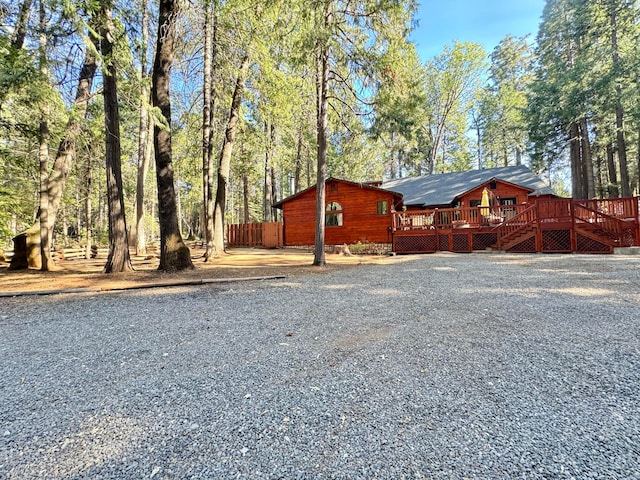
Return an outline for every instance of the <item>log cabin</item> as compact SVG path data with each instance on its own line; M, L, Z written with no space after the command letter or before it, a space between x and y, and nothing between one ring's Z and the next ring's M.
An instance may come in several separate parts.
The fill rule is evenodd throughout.
M325 244L336 245L362 243L391 244L392 217L391 212L402 207L402 195L379 187L373 184L353 182L329 177L325 183L326 199L325 204ZM284 246L309 246L315 243L316 185L274 204L274 208L282 209Z
M640 245L639 198L592 200L573 200L559 197L546 183L525 166L515 166L396 179L383 182L357 183L333 178L327 179L325 209L326 216L325 245L368 243L387 245L389 250L398 253L423 253L439 251L466 252L491 249L513 252L562 252L611 253L615 247ZM316 190L315 185L275 204L282 212L284 227L284 246L309 246L314 245Z

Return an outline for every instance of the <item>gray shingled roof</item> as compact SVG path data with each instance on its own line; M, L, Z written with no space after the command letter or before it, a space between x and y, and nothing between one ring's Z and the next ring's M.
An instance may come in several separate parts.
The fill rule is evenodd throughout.
M410 206L435 206L452 204L456 198L473 189L492 180L499 180L525 187L533 191L529 195L555 195L554 191L539 177L525 165L518 166L494 168L461 172L456 172L390 180L383 182L382 188L402 193L404 204Z

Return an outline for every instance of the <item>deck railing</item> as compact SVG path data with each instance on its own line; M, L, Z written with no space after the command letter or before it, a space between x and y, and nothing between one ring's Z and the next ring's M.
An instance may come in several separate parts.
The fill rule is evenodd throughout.
M640 246L640 197L628 198L591 200L553 199L540 199L530 204L431 209L393 213L393 231L402 236L440 236L436 241L437 248L444 249L447 242L441 238L458 237L465 231L458 229L470 228L470 237L493 234L498 246L517 241L521 236L523 242L531 239L524 239L532 231L535 235L536 251L556 251L558 241L562 243L564 252L567 248L577 251L600 251L604 244L611 246Z
M494 226L512 218L516 216L528 206L520 203L520 205L508 205L489 207L466 207L435 209L429 209L417 211L393 212L393 230L413 230L463 228L487 226Z
M510 237L514 236L536 222L538 219L538 204L532 204L510 219L495 227L499 233L499 240L503 241Z
M638 219L639 215L638 212L640 197L632 197L628 198L604 199L578 200L574 202L585 207L613 217L624 219Z
M543 223L550 222L572 222L572 199L552 199L550 200L542 200L535 203L537 206L537 213L539 221Z

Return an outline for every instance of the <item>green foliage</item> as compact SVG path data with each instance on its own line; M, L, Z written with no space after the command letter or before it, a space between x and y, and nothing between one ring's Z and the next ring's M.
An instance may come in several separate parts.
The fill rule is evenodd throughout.
M616 110L619 105L621 113L629 112L624 119L623 132L630 139L636 137L640 123L637 116L638 94L638 70L640 55L638 38L640 33L638 1L591 0L587 1L567 0L554 0L547 2L538 36L537 61L534 80L529 88L529 106L527 114L533 149L532 162L538 167L550 168L554 163L561 162L571 139L568 128L577 121L587 122L589 126L588 138L594 156L602 161L607 147L616 141ZM584 155L572 159L572 165L579 161L579 168L592 168L584 163ZM634 152L633 143L627 142L627 153ZM607 181L606 175L600 181Z
M528 145L527 125L525 115L527 107L527 90L532 77L533 51L526 38L517 39L508 35L494 50L491 56L490 75L490 82L479 100L482 124L482 140L483 160L480 165L489 166L504 166L522 163L522 157L525 153Z
M527 162L549 180L567 183L569 124L584 118L596 163L601 166L602 185L607 185L606 156L616 141L615 109L618 102L622 104L632 180L638 183L638 134L640 130L640 32L637 0L548 0L537 37L533 39L506 36L488 57L478 44L455 42L433 59L419 59L414 46L406 40L416 3L396 0L315 0L311 2L275 0L210 0L216 17L213 136L215 153L222 144L239 62L248 49L252 57L231 170L226 221L237 222L244 218L245 195L251 221L262 220L267 169L273 169L275 202L293 193L290 179L300 176L299 190L315 183L317 144L316 54L321 45L330 50L328 175L358 181ZM16 222L20 230L30 225L37 210L38 181L36 151L40 103L51 104L52 151L57 145L72 110L73 90L84 48L92 48L85 38L94 25L89 16L100 3L71 1L47 3L51 20L50 75L44 77L37 66L37 29L30 23L24 49L12 49L7 28L0 33L0 234L5 242ZM202 5L194 2L183 4L172 80L173 146L185 235L199 236L202 207L201 115L202 89ZM116 41L114 54L119 86L125 202L129 219L133 218L137 156L141 14L137 3L115 1ZM76 164L69 177L61 209L70 225L93 225L94 236L106 231L104 203L104 121L98 82L79 141ZM155 212L155 178L147 176L145 210ZM84 219L87 176L92 177L92 216ZM617 13L618 61L613 60L611 13ZM169 125L157 109L151 111L155 125L168 129ZM157 232L156 218L148 215L147 232ZM323 13L332 11L331 21L325 25Z
M468 126L468 121L474 101L478 94L486 66L486 54L480 44L454 42L452 46L446 46L441 55L426 64L427 75L425 85L428 110L427 135L431 144L428 163L428 173L451 171L452 168L458 168L462 165L467 165L469 161L461 161L461 157L451 156L448 152L455 152L465 148L464 141Z

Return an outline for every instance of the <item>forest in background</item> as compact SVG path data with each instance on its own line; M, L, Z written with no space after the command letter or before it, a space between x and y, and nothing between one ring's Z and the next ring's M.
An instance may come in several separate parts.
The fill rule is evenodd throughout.
M414 25L415 2L391 0L195 0L191 1L115 0L0 0L0 244L9 245L13 236L37 224L50 226L40 237L61 244L114 244L119 237L144 252L146 243L173 236L162 220L174 216L179 235L206 240L213 256L225 224L275 220L273 203L331 176L358 182L526 163L560 193L578 198L630 196L638 193L640 177L640 8L637 0L547 0L536 38L506 36L491 53L470 42L454 42L434 58L422 63L408 37ZM170 73L170 107L161 90Z

